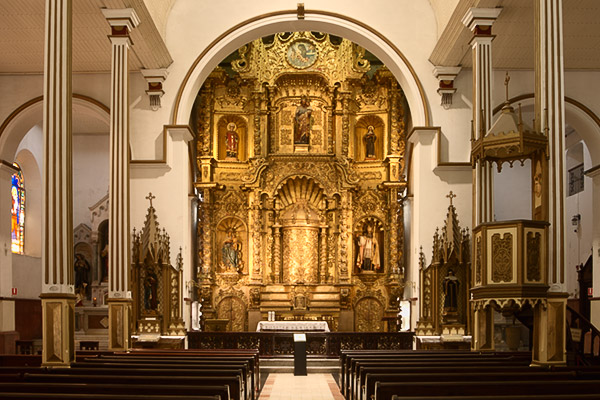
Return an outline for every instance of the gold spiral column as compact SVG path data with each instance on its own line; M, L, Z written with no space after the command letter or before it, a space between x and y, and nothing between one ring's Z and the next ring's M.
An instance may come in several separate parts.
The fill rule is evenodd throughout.
M72 198L72 135L71 131L72 115L72 77L71 62L72 0L46 0L46 13L43 129L44 133L44 162L42 263L43 277L41 298L42 302L43 343L42 360L43 366L68 367L74 359L74 311L75 297L74 292Z
M109 191L110 195L109 230L109 350L125 350L130 347L131 311L131 295L129 277L129 270L131 262L129 184L129 113L128 78L128 52L131 45L129 34L139 23L139 19L133 9L101 9L112 29L109 38L112 44L110 150L110 176Z

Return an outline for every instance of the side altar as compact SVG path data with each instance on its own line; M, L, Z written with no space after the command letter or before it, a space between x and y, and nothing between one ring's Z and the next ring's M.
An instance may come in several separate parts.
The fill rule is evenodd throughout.
M248 43L230 56L211 73L200 90L190 120L196 135L195 155L197 163L195 186L198 198L197 221L196 298L201 304L205 321L228 321L226 331L252 331L273 310L281 321L326 321L332 331L387 331L386 321L396 317L404 286L404 225L403 204L406 188L406 130L410 123L410 114L401 88L391 73L378 59L350 41L317 32L279 33Z

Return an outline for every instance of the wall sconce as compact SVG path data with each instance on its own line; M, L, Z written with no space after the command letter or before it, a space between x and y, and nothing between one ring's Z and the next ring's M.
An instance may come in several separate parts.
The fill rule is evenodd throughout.
M581 218L581 214L577 214L572 217L571 221L574 228L574 232L576 233L578 232Z

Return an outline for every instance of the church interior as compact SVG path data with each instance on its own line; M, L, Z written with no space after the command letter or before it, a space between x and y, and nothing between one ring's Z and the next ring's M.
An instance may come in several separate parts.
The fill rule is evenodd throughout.
M5 0L0 13L0 86L5 92L0 103L0 319L0 393L12 398L45 398L50 383L78 398L181 398L289 399L277 393L301 381L285 381L284 372L312 376L297 392L320 386L328 395L301 398L482 398L593 398L600 395L600 273L593 273L600 258L600 154L600 4L593 0L413 0L356 2L222 1L216 3L193 0ZM106 368L82 393L72 386ZM203 386L226 380L227 394ZM239 377L222 371L240 368Z

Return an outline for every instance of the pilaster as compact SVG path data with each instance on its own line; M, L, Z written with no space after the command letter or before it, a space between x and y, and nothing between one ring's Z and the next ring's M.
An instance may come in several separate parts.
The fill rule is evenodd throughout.
M114 350L127 350L130 345L131 323L131 294L129 281L131 260L130 227L129 111L128 52L131 45L129 34L139 23L139 19L133 9L101 9L111 28L110 39L112 46L110 147L110 176L109 193L110 203L109 222L109 349Z
M72 191L72 144L71 123L72 119L71 56L72 44L71 40L72 0L46 0L46 15L43 128L44 132L43 227L42 250L42 315L43 337L42 366L68 367L74 359L74 295Z

